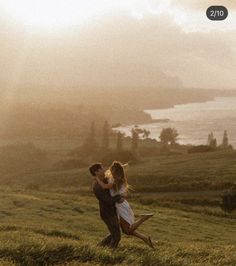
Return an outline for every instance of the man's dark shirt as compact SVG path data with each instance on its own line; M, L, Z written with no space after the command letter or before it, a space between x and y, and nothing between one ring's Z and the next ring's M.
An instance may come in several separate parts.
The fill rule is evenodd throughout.
M100 215L103 220L105 219L109 219L109 217L112 217L117 215L116 212L115 203L119 201L121 198L120 194L113 197L110 194L109 189L103 189L96 181L93 186L93 191L96 197L99 201ZM106 182L105 178L102 182Z

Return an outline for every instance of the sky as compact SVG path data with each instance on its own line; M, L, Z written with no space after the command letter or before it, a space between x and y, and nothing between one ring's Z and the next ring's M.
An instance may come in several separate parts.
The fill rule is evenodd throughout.
M96 88L107 87L173 87L227 89L236 89L236 1L227 0L217 1L195 0L137 0L108 0L91 1L69 0L0 0L0 89L1 95L7 95L16 91L20 93L25 86L33 91L42 88L59 88L63 90L88 86ZM228 18L223 21L210 21L206 16L206 10L209 6L218 4L227 7L229 12Z

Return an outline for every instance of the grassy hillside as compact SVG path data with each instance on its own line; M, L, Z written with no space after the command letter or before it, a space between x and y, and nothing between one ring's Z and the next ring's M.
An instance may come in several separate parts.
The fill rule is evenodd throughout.
M114 252L105 248L99 248L95 245L106 233L106 228L99 218L98 207L96 200L92 195L83 196L77 193L28 192L23 190L15 190L5 187L1 187L0 200L1 207L0 216L0 240L1 244L0 251L0 265L130 265L159 265L164 266L171 265L179 266L188 265L214 265L231 266L236 265L236 225L234 220L227 218L222 218L170 208L166 208L155 205L142 205L137 201L131 200L131 204L136 213L140 213L154 211L156 215L142 226L141 231L150 235L156 240L156 249L153 251L139 240L123 235L119 248Z
M126 169L130 185L134 187L136 192L166 192L209 190L221 190L230 186L236 181L236 151L218 151L218 152L172 155L161 155L150 158L143 158L136 164L132 164ZM36 185L41 189L47 189L55 190L59 189L74 190L87 190L90 184L90 178L87 167L78 169L66 170L52 170L44 169L35 171L29 170L21 173L17 172L10 175L2 176L0 180L1 184L18 185L25 188L30 184Z
M231 186L236 180L236 151L219 151L210 153L158 155L148 158L141 158L135 163L131 163L126 170L130 184L134 187L135 191L131 191L129 200L136 213L155 212L155 216L144 225L141 230L154 238L156 242L156 251L151 250L140 241L131 237L123 236L119 248L114 252L104 248L99 248L95 245L106 233L106 228L99 217L97 202L91 192L91 180L87 167L68 170L57 170L40 164L42 154L29 146L34 164L26 164L14 169L14 158L7 153L2 154L2 168L6 167L4 161L11 170L0 175L0 265L90 265L121 265L200 266L204 265L232 266L236 265L236 222L236 212L229 214L224 213L220 208L221 194L223 190ZM25 157L22 151L16 154L19 166L24 163ZM62 152L52 151L53 156L60 158Z

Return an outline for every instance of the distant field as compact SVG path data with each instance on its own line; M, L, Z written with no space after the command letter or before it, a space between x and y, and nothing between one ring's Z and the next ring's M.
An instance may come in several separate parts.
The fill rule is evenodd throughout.
M106 233L106 228L99 218L97 200L92 196L83 196L77 193L28 192L23 190L15 190L5 187L1 187L0 200L0 240L1 244L0 251L0 265L119 265L130 265L191 266L209 265L230 266L236 265L236 225L233 219L217 217L201 213L189 212L173 208L167 208L156 205L144 205L137 201L132 200L131 204L136 213L155 211L155 216L144 225L140 230L152 236L156 242L156 251L151 250L140 241L131 237L123 236L119 248L114 252L104 248L99 248L95 245Z
M128 174L131 183L139 190L143 191L144 189L148 191L183 191L209 189L219 189L227 187L227 183L231 183L236 182L236 151L232 151L228 152L211 152L207 153L185 154L181 155L161 156L153 158L149 158L143 163L130 168Z
M236 151L230 151L226 152L220 151L218 152L199 153L193 154L167 155L163 155L147 158L141 158L139 163L131 164L126 170L129 182L134 188L136 192L167 192L213 190L221 190L230 187L236 180ZM57 189L88 190L90 183L90 177L87 167L78 169L55 171L57 170L39 169L36 172L31 170L13 174L2 176L0 180L1 184L14 185L18 185L25 188L29 185L36 185L40 189L49 189L53 190Z

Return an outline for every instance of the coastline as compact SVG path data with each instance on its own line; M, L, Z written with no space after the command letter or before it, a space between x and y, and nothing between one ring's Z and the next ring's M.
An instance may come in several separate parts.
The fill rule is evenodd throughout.
M158 106L158 104L157 103L157 107L149 108L147 108L141 111L141 109L140 112L142 112L146 117L150 117L147 119L140 119L140 122L136 123L137 122L121 123L120 123L119 127L128 127L133 125L136 124L142 125L156 123L167 123L172 121L168 118L160 119L153 119L150 114L145 111L146 110L160 110L173 108L177 105L187 104L198 103L205 103L210 101L214 101L218 96L213 96L211 97L205 97L208 98L204 100L188 101L184 101L173 104L168 105L164 106ZM227 97L233 97L231 96L224 96ZM113 129L117 128L118 127L113 127ZM224 97L223 95L222 97Z
M175 108L166 110L158 110L150 112L150 115L154 118L151 122L146 122L137 124L140 128L144 128L150 132L150 137L155 138L158 136L163 128L172 127L178 131L179 135L179 140L183 144L190 144L200 145L206 143L208 134L212 131L218 143L222 143L222 140L225 130L227 131L230 143L234 148L236 145L235 135L236 129L235 123L236 119L236 97L221 96L213 97L213 100L201 102L197 102L186 104L175 106ZM125 126L121 126L113 129L122 132L130 136L130 131L134 125L134 123ZM155 119L160 117L164 119Z

